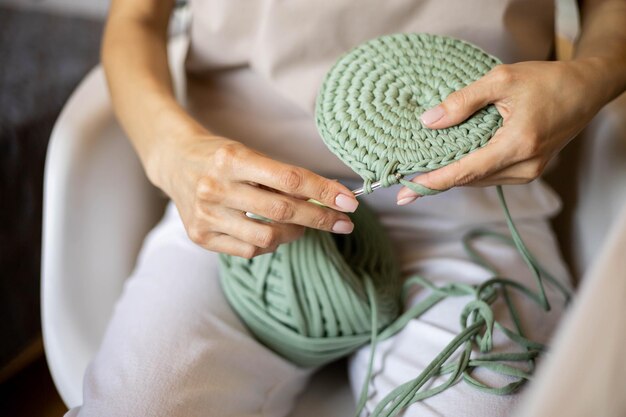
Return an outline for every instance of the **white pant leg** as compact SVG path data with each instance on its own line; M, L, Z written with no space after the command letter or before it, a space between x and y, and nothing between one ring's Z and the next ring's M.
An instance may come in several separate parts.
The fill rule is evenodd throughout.
M220 288L217 266L217 255L195 245L187 237L176 209L171 204L165 217L146 239L135 271L126 284L122 295L116 306L100 349L87 371L84 382L84 405L68 414L83 417L154 417L161 416L174 417L191 416L214 417L263 416L280 417L289 412L297 395L304 387L311 372L294 366L257 342L230 308Z
M450 282L479 283L492 275L487 271L471 262L461 244L461 238L466 231L477 226L507 232L505 223L471 224L472 212L464 219L446 217L446 209L443 205L439 215L416 213L420 217L399 215L396 208L391 209L379 200L372 202L387 227L394 244L399 249L404 275L417 273L439 285ZM369 400L365 409L371 411L393 389L401 384L418 376L422 371L460 331L460 314L470 297L446 299L418 319L414 319L397 335L379 344L376 352ZM520 397L516 395L499 396L482 392L460 382L442 393L409 407L402 416L409 417L445 416L450 417L497 417L510 415ZM569 275L560 255L555 238L546 219L517 219L516 224L526 244L548 270L569 287ZM523 296L511 291L527 336L532 340L546 343L555 328L563 310L563 297L549 286L547 290L553 309L547 313ZM535 285L531 275L516 249L492 239L481 238L475 246L506 276L522 282L534 290ZM358 398L365 376L370 350L368 346L361 349L349 359L349 372L354 397ZM478 370L472 375L483 382L500 386L513 381L509 378ZM494 351L521 351L520 347L512 343L498 331L494 331ZM500 300L493 305L496 319L511 328L504 302ZM417 290L407 304L413 304L428 293ZM392 200L394 196L384 196L384 191L378 198ZM437 379L437 385L446 379Z

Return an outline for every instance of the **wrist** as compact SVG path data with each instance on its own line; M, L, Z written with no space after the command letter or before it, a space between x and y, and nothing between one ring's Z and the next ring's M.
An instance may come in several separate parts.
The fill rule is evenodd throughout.
M179 171L178 162L184 159L184 154L190 147L199 142L208 140L212 137L207 130L194 121L189 122L183 121L174 126L173 128L160 130L158 136L152 142L149 150L143 153L142 158L144 169L148 178L151 183L162 190L170 196L170 185L174 176Z
M626 90L626 60L622 58L598 57L579 57L569 62L575 67L583 82L584 88L596 98L599 107L603 106L621 94Z

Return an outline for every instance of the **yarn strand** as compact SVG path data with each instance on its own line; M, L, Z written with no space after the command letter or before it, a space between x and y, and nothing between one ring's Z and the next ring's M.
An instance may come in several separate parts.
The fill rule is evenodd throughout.
M454 283L438 287L418 274L406 279L405 292L411 286L418 285L431 292L430 296L416 304L392 323L377 337L372 337L370 357L373 358L377 340L388 338L404 327L408 321L419 317L445 298L471 295L476 298L467 304L461 315L462 330L416 378L401 385L384 397L371 414L375 417L392 417L411 404L431 397L462 380L476 389L493 394L504 395L514 392L530 379L536 357L546 349L544 345L528 340L524 335L519 316L511 299L508 288L517 290L534 301L547 312L550 308L542 279L548 279L562 295L566 305L570 299L570 292L545 270L526 247L516 227L508 209L502 188L498 186L498 194L511 236L489 231L472 230L462 239L469 258L492 273L497 273L487 260L471 248L472 241L481 237L491 237L515 246L536 280L537 292L515 281L502 277L493 277L476 286ZM480 367L517 379L502 387L491 387L478 381L470 375L472 370ZM494 327L523 349L521 352L490 354L492 335ZM502 295L516 330L510 330L495 320L490 306L495 300L498 289ZM355 414L361 416L366 403L371 376L372 359L371 358ZM451 374L444 383L424 391L420 391L429 381L446 374ZM528 362L528 370L519 369L502 362ZM464 346L461 356L452 363L447 363L460 346ZM475 359L470 359L475 344L483 354ZM473 317L471 324L466 324L468 317L475 312L481 312Z

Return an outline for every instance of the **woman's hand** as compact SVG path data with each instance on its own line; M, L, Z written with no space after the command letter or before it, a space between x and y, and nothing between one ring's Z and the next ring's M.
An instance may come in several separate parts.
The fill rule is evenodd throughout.
M602 91L602 81L597 70L599 63L591 59L577 61L555 62L526 62L509 65L499 65L477 81L447 97L441 104L425 112L421 117L425 126L432 129L440 129L458 124L486 105L493 103L503 117L503 125L486 146L447 166L416 177L411 181L436 190L445 190L455 186L469 185L479 186L528 183L540 175L547 164L575 135L579 133L606 102L606 92ZM404 206L420 196L405 187L397 195L397 203Z
M328 180L305 169L275 161L232 140L205 134L174 142L170 149L160 151L156 164L149 172L152 181L165 191L174 201L180 213L187 232L192 241L205 248L210 250L248 258L275 250L279 244L295 240L303 234L304 226L339 233L350 233L354 226L347 215L338 211L353 212L357 207L358 203L350 190L336 181ZM244 212L250 212L272 220L268 222L248 218ZM307 201L310 197L328 206L324 207Z
M181 107L175 98L168 66L166 44L168 23L175 1L171 0L158 1L140 0L133 1L113 0L105 31L102 56L116 114L133 144L151 181L171 197L177 206L188 234L193 241L207 249L248 258L275 250L278 245L299 238L305 226L340 233L351 233L353 226L348 216L338 211L353 212L358 204L352 193L338 182L323 178L307 170L274 161L234 141L211 135ZM244 212L249 212L274 220L270 223L248 218ZM309 197L323 203L326 207L307 202Z

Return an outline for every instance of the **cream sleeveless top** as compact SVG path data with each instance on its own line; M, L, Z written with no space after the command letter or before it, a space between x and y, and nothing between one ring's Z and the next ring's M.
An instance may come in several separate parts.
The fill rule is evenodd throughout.
M552 0L191 0L192 21L190 31L191 40L186 63L188 79L187 106L192 115L214 132L239 141L276 159L305 167L330 178L345 179L358 179L355 174L327 150L317 132L314 120L315 99L324 76L339 56L361 43L380 35L401 32L426 32L456 37L474 43L507 63L526 60L546 60L551 52L554 38L554 5ZM462 188L427 199L432 203L421 203L422 209L439 212L438 203L464 193L464 214L474 206L480 211L474 220L501 218L501 212L490 190ZM521 205L523 215L545 214L558 208L558 199L539 181L530 186L512 187L520 191L519 199L511 195L511 206Z

